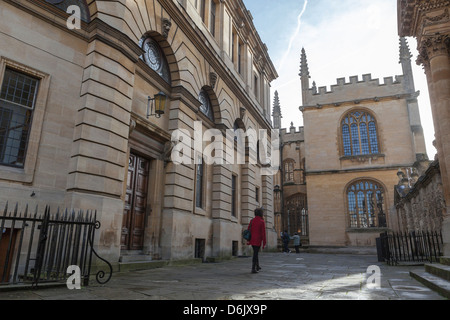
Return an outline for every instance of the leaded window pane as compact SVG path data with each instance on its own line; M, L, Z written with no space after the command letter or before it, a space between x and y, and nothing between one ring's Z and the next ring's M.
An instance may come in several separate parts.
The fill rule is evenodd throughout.
M342 129L343 133L344 152L344 155L347 156L351 156L352 154L351 142L350 137L350 131L348 125L344 125Z
M344 156L350 156L374 154L379 153L379 150L376 125L374 119L370 114L362 112L354 112L348 114L342 121L342 136Z
M349 192L348 195L348 203L350 218L350 226L354 228L358 227L357 217L356 212L356 200L354 192Z
M377 132L376 127L374 122L370 122L369 125L369 131L371 150L372 154L376 154L379 153L378 145Z
M363 228L386 227L386 216L384 212L384 200L382 194L382 188L377 184L369 180L362 180L354 183L348 188L347 192L349 223L351 228Z
M361 150L363 155L369 154L370 152L369 146L369 142L367 128L366 123L361 123L360 126L361 145Z
M358 127L355 123L351 125L351 135L353 151L353 155L360 155L359 138Z

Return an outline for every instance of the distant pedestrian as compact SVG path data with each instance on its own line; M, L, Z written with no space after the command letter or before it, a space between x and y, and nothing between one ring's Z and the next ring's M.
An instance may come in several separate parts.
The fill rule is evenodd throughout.
M286 230L283 233L282 237L283 247L283 252L287 253L291 253L290 252L288 245L289 246L290 237Z
M299 247L301 246L301 240L299 234L296 232L293 237L294 245L296 253L297 253L301 252L299 251Z
M263 250L266 245L266 234L265 223L263 219L263 208L257 208L254 212L255 216L250 223L248 228L251 233L251 237L247 245L251 245L253 249L252 269L251 272L254 273L258 273L261 269L259 262L259 252L262 246Z

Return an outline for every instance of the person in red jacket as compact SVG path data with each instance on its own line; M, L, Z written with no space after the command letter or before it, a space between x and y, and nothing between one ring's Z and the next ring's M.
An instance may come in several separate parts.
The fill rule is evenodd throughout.
M248 228L251 233L251 237L249 241L248 240L248 245L251 245L253 249L252 269L251 273L258 273L261 269L259 265L259 252L262 245L263 250L266 245L266 236L265 223L263 219L263 208L257 208L254 213L255 213L255 217L250 223Z

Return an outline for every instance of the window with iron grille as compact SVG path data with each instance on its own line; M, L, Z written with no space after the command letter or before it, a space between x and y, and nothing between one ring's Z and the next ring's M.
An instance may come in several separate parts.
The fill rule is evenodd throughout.
M26 151L29 138L31 123L36 97L39 80L11 69L6 68L3 79L0 94L0 165L12 166L23 168L25 163Z

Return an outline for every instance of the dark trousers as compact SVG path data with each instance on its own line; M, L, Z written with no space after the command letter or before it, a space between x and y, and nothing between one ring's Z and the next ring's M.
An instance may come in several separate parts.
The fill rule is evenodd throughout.
M253 250L252 268L252 270L257 269L255 268L259 267L259 254L260 246L252 246Z

